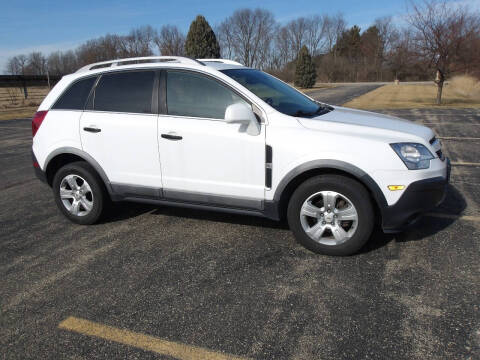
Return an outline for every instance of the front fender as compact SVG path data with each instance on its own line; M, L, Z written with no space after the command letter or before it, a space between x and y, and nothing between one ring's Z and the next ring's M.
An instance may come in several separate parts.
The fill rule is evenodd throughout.
M287 187L294 179L311 170L332 169L339 170L349 174L364 184L371 193L380 209L384 208L388 205L385 197L379 186L377 184L365 171L349 163L343 161L330 159L325 159L321 160L312 160L297 166L288 172L281 180L276 187L273 198L274 202L280 202L282 195Z

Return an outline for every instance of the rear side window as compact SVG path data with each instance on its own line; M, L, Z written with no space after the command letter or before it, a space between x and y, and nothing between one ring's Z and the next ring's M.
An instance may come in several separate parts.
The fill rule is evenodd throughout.
M52 108L55 109L78 110L83 110L88 97L92 87L97 77L88 77L90 78L83 79L76 82L69 87L57 101Z
M186 72L174 71L167 72L167 102L168 114L173 115L205 118L224 119L226 108L230 105L239 102L247 103L239 96L231 90L214 80L204 76Z
M96 87L93 106L94 110L118 112L141 113L152 113L152 95L155 76L155 71L133 71L127 72L102 75Z

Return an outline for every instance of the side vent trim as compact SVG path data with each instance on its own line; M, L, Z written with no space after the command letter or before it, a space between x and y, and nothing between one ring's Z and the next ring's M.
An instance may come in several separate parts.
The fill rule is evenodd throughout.
M265 184L266 188L270 189L272 186L272 167L273 151L271 146L270 145L266 145L266 154L265 159L266 157L265 174Z

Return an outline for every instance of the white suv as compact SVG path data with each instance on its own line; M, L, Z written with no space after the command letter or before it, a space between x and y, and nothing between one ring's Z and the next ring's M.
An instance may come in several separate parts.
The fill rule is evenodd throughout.
M179 57L145 57L110 61L92 64L62 78L41 104L32 122L33 140L33 163L37 176L51 186L59 209L68 219L80 224L91 224L97 221L109 201L132 201L189 207L263 216L275 220L286 218L298 241L312 251L336 255L346 255L358 251L370 237L376 218L385 232L397 232L414 221L421 213L437 205L443 200L449 175L449 164L442 154L440 143L429 128L388 116L319 103L272 76L229 60L215 59L191 59Z

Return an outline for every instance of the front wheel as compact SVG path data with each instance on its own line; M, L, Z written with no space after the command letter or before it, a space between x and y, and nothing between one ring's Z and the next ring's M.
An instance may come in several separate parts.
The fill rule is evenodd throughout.
M350 255L356 252L364 245L371 235L374 223L374 212L369 194L362 184L348 177L337 175L323 175L311 178L300 185L293 194L289 202L287 214L289 225L299 243L314 252L332 255Z

